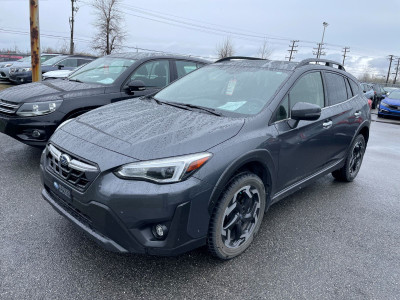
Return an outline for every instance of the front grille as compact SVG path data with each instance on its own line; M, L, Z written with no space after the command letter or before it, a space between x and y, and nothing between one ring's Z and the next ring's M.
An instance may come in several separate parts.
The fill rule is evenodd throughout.
M85 225L90 228L92 228L92 222L91 218L77 209L72 205L63 200L46 186L46 188L47 192L51 195L52 199L66 211L81 223Z
M18 109L19 105L20 104L16 103L0 99L0 112L8 114L15 114Z
M389 105L389 108L393 110L400 110L400 106Z
M96 178L99 173L98 167L93 164L88 163L76 157L72 154L63 151L58 149L52 145L49 145L47 150L47 166L49 170L57 175L64 181L68 183L73 186L79 190L83 191L87 189L91 182ZM68 156L68 163L66 164L61 163L61 157L64 155Z

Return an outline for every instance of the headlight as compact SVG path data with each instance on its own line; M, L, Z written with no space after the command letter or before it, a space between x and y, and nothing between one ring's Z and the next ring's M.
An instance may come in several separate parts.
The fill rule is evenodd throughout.
M8 63L10 64L6 64L2 67L8 67L12 66L12 63Z
M380 103L382 106L389 107L389 104L383 101L380 102Z
M55 101L42 102L30 103L26 103L21 106L18 110L16 114L20 116L36 116L45 115L53 112L61 105L62 101L63 100L59 100Z
M22 72L27 72L32 70L32 68L23 68L18 71Z
M130 163L119 168L115 173L119 177L126 179L137 179L148 180L159 183L169 183L178 182L187 178L201 167L211 158L212 154L210 153L200 153L196 154L186 155L171 158L161 159L149 161Z

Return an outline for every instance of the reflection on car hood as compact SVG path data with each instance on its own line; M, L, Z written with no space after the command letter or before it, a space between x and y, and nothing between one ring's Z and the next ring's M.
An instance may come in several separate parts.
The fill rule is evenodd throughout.
M81 83L65 80L51 80L53 81L35 82L17 86L6 89L0 92L0 99L17 103L26 102L31 102L53 100L56 98L62 99L66 97L70 98L74 96L77 97L81 94L88 91L93 95L104 93L105 87L99 84L93 84Z
M398 99L397 99L386 98L382 101L388 103L389 105L400 106L400 100Z
M214 146L227 140L236 135L244 124L244 119L220 117L196 111L189 111L165 105L161 105L145 100L132 99L103 107L85 114L64 126L54 134L52 140L60 141L64 131L91 143L116 152L141 160L169 157L206 151ZM76 145L59 145L73 152L75 147L80 147Z

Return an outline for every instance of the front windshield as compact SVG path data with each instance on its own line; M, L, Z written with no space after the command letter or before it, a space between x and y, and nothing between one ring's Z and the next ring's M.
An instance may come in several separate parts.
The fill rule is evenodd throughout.
M54 58L54 56L51 58L46 60L45 58L45 62L44 63L41 56L41 62L43 62L42 66L43 65L46 66L50 66L55 64L60 61L60 60L64 58L64 56L55 56ZM46 58L50 57L48 56L44 57Z
M202 68L187 75L164 89L154 96L155 99L162 101L195 105L213 109L220 111L249 115L253 115L259 113L282 83L288 76L288 72L259 67L255 67L228 65L212 65Z
M59 57L60 56L48 55L41 55L40 60L41 58L41 63L43 63L53 58Z
M136 61L133 59L114 57L103 57L95 60L89 63L68 77L70 81L73 80L88 83L97 83L109 85L113 84L116 79Z
M394 90L396 91L392 91L388 96L388 98L393 99L400 100L400 90Z
M25 57L18 60L18 62L30 62L31 60L31 56L27 56L29 57Z

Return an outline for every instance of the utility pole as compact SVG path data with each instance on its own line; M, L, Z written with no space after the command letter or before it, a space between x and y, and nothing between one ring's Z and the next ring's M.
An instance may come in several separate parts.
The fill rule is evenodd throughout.
M77 0L71 0L71 17L69 18L70 30L71 30L70 37L70 54L74 54L74 40L73 42L74 36L74 14L78 11L78 7L75 7Z
M30 8L30 31L31 53L32 79L33 82L41 81L41 72L40 49L40 42L39 19L39 0L29 0Z
M396 72L394 73L395 75L395 77L393 81L393 84L396 84L397 77L399 69L400 61L400 56L398 59L397 57Z
M312 48L317 51L313 51L313 55L317 55L316 56L317 59L321 57L322 56L326 55L326 53L321 50L323 50L326 48L323 48L323 44L321 43L316 44L318 45L318 48Z
M350 47L344 47L343 52L342 50L343 54L342 57L343 55L343 60L342 65L344 66L346 55L349 51L350 53Z
M294 49L298 47L298 45L294 45L300 41L298 40L291 40L292 44L288 46L292 48L290 50L286 50L290 53L289 56L290 57L284 57L289 59L287 60L290 61L293 59L294 59L293 53L297 52L298 51Z
M394 55L389 55L388 57L390 62L387 76L386 80L386 84L388 83L390 74L391 66L393 59Z

